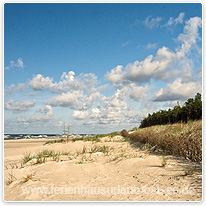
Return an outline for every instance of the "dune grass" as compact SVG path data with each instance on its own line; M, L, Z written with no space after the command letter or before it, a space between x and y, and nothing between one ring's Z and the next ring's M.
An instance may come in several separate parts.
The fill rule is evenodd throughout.
M121 135L121 132L111 132L113 133L103 134L98 134L95 136L81 137L76 138L72 139L73 142L80 141L88 141L97 142L101 142L101 138L106 137L115 137L113 136Z
M56 140L48 141L44 143L44 145L48 144L61 143L65 142L65 139L64 139L60 138L62 139Z
M31 160L35 160L35 164L41 164L46 162L48 158L52 158L53 161L57 161L58 162L60 158L61 155L69 155L69 152L56 152L52 150L44 150L39 152L38 151L35 155L31 155L31 153L26 153L22 159L22 163L25 164Z
M144 144L147 144L147 146L156 149L160 149L167 152L167 153L179 156L182 156L193 161L202 162L202 120L197 121L191 121L187 123L180 123L165 125L160 125L149 127L138 129L133 133L129 133L125 130L121 131L123 136L129 138L133 141L138 141Z
M73 142L80 141L87 141L98 142L102 141L98 138L100 137L94 136L89 136L87 137L81 137L72 139Z
M34 158L31 154L32 153L27 153L23 155L25 156L22 158L23 165L24 164L25 164Z

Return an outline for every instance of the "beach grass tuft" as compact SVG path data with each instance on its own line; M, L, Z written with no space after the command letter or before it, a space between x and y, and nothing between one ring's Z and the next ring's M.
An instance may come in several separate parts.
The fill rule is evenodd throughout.
M63 155L68 155L71 153L69 152L56 152L52 150L42 150L44 151L40 151L35 154L36 155L31 155L31 153L29 153L25 154L25 155L22 160L23 162L23 164L25 164L31 160L35 160L34 163L37 164L41 164L46 162L48 158L52 158L53 161L57 161L57 163L60 159L60 156Z
M89 141L96 142L100 142L102 141L98 138L100 137L94 136L90 136L86 137L80 137L72 139L73 142L80 141Z
M65 142L65 139L64 139L60 138L62 139L56 140L48 141L43 144L45 145L50 144L61 143Z
M23 158L22 160L23 164L25 164L34 158L31 154L32 153L26 153Z

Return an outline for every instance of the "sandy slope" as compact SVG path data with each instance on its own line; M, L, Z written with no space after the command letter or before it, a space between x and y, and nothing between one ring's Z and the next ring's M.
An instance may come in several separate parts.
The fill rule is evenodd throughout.
M96 143L79 141L75 142L50 144L51 145L42 145L46 140L4 140L4 199L7 201L98 201L200 201L202 198L202 177L200 171L201 167L199 164L179 158L168 156L166 166L162 168L162 156L153 155L141 150L137 143L132 145L128 142L122 142L120 137L111 138L103 138L101 142ZM46 149L58 151L70 152L68 155L61 155L58 162L54 161L50 158L45 163L39 164L35 164L31 161L25 165L21 165L24 154L30 152L34 154L38 151L42 151ZM107 145L110 149L108 154L101 152L78 154L78 150L80 151L85 146L88 152L93 146L102 146ZM48 188L49 193L44 192L37 194L23 194L22 188L35 187ZM79 194L74 194L74 192L66 190L66 194L63 188L61 193L61 187L67 189L73 187L73 191L80 192ZM194 174L184 175L184 171L188 171L192 169L195 171ZM191 194L182 194L182 192L187 193L189 190ZM190 188L187 190L182 191L182 188ZM180 191L175 192L171 192L172 189ZM106 187L109 192L105 195ZM98 194L98 187L102 188ZM93 190L97 194L91 194ZM56 194L54 194L53 190L56 190ZM133 189L136 188L136 193ZM114 192L111 192L112 188Z

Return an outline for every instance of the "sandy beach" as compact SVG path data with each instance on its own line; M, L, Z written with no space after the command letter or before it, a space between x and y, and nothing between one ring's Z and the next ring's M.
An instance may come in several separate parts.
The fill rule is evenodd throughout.
M33 139L11 140L4 140L4 200L7 201L202 201L202 184L201 165L183 158L171 156L154 155L143 149L139 143L132 143L125 141L120 135L112 138L107 137L101 138L101 142L82 141L70 142L66 143L44 144L49 139ZM24 164L23 159L26 154L35 155L45 150L49 151L51 150L59 154L57 159L49 157L40 163L34 158ZM47 188L47 191L36 192L32 192L30 188L38 188Z

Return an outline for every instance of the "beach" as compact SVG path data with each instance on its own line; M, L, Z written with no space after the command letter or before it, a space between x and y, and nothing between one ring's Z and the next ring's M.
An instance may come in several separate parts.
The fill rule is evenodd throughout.
M139 143L133 143L126 141L120 136L101 138L101 142L89 141L73 141L50 144L45 144L49 139L34 139L4 140L4 200L7 201L202 201L202 184L201 165L181 157L156 155L150 153ZM50 156L44 156L43 159L38 159L38 155L44 151L52 151ZM26 162L25 155L34 157ZM38 187L38 191L33 189Z

